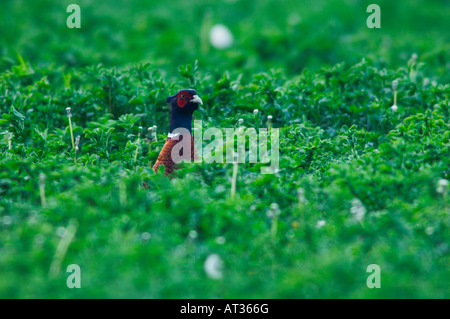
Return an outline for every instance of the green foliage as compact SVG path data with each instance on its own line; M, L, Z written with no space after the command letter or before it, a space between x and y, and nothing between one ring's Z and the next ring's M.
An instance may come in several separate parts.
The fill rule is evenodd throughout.
M259 175L260 164L241 164L239 168L236 197L230 198L232 164L184 164L175 179L152 173L150 168L164 142L164 136L155 137L146 128L157 124L159 134L168 130L168 110L163 98L180 87L166 82L157 69L146 64L112 69L97 66L73 71L35 68L32 75L11 70L2 74L0 82L1 101L0 242L0 294L9 297L390 297L449 297L443 278L448 278L448 196L437 191L438 179L449 178L450 156L449 85L416 82L424 70L419 69L413 81L407 67L396 70L379 69L367 60L349 67L342 64L314 73L307 71L289 80L281 70L255 74L248 82L227 72L215 78L196 66L180 67L180 72L197 85L206 104L194 116L203 120L203 131L209 127L236 127L239 117L247 127L266 127L267 115L273 115L272 126L280 128L280 171L274 175ZM76 223L78 229L57 275L50 275L49 270L61 237L70 223ZM225 262L223 280L206 279L203 269L204 259L211 253L219 254ZM78 263L83 271L82 290L69 290L65 285L65 264ZM382 267L383 290L369 290L365 285L365 266L375 262ZM81 137L77 153L72 150L65 106L72 107L74 135ZM366 211L364 219L356 222L350 212L354 198L360 200ZM393 113L391 81L399 80L398 111ZM271 203L278 203L281 213L274 228L268 214ZM45 206L40 195L40 174L45 174ZM50 79L70 78L70 86ZM296 195L299 188L304 189L304 201ZM7 130L13 134L9 150ZM323 227L316 226L319 220L326 221ZM149 189L141 187L145 180Z
M65 25L67 1L1 1L0 26L2 30L0 70L0 297L17 298L375 298L449 298L450 191L441 181L450 179L450 114L448 2L435 0L404 2L382 1L382 30L365 28L367 1L340 1L338 6L326 1L189 1L107 1L103 3L81 0L82 29L67 29ZM156 175L151 169L164 143L169 127L169 108L166 97L185 87L195 88L204 102L193 117L203 121L203 131L211 127L226 128L239 126L265 128L271 115L271 126L280 129L280 170L274 175L261 175L261 164L239 163L235 197L230 196L233 165L220 163L185 164L171 178L164 177L164 166ZM208 30L215 23L227 24L236 41L229 49L217 50L208 43ZM208 278L203 263L213 253L223 260L223 278ZM66 266L77 263L81 268L81 289L66 288ZM381 265L381 289L366 288L367 266L373 264ZM59 265L56 252L62 240L75 229L74 237ZM73 133L78 145L73 150L66 108L71 107ZM391 109L394 98L392 82L397 79L397 111Z

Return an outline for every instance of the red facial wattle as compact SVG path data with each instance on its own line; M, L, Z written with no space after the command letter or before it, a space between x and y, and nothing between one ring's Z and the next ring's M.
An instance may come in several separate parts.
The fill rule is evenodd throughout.
M192 99L191 95L187 92L183 91L184 92L180 92L177 97L177 105L181 108L183 108L186 104L188 101Z
M187 103L186 99L184 99L178 98L177 101L178 106L181 108L183 108L186 104Z

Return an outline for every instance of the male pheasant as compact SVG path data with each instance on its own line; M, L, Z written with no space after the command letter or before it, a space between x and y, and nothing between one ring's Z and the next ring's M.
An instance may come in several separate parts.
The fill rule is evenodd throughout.
M170 104L171 108L170 123L170 130L165 143L153 167L153 169L156 173L161 165L165 165L165 175L171 174L175 168L175 163L172 157L172 151L175 145L179 143L183 140L183 136L176 132L173 132L177 129L183 128L189 130L191 141L190 159L193 160L197 159L197 156L192 135L192 127L191 125L193 112L198 109L199 104L204 104L194 89L183 89L174 95L167 98L166 102ZM183 149L181 149L179 155L183 156Z

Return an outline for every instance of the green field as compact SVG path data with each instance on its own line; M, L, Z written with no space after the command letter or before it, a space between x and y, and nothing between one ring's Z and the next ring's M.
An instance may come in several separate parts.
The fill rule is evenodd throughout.
M381 8L381 29L368 29L366 7L374 1L255 1L237 0L215 1L100 1L0 0L0 298L450 298L450 135L450 2L443 0L377 1ZM260 128L271 126L280 130L280 168L276 174L260 174L263 164L239 163L235 196L231 196L233 163L185 164L172 178L151 170L168 133L170 108L164 100L183 88L195 88L205 104L193 115L203 122L203 131L210 127L233 128L243 119L242 126ZM226 24L233 36L233 45L222 50L210 44L210 29L217 24ZM81 7L81 29L68 29L66 7L73 2ZM368 264L381 266L381 288L369 289L366 284ZM67 288L68 264L81 266L81 288ZM71 107L73 138L80 142L74 150L66 108ZM391 108L394 102L393 81L397 81L397 110ZM157 136L147 129L156 125Z

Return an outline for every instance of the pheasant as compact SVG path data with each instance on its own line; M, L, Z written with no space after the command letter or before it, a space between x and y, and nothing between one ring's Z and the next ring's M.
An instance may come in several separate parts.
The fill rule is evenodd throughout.
M170 123L170 128L168 136L164 145L153 167L153 169L156 173L161 165L165 165L165 175L171 174L175 168L175 163L172 158L172 148L183 139L183 136L173 132L176 128L184 128L189 131L191 139L191 160L197 159L197 156L192 135L192 129L191 122L194 111L198 109L199 104L204 104L194 89L183 89L174 95L167 98L166 102L170 104L171 108Z

